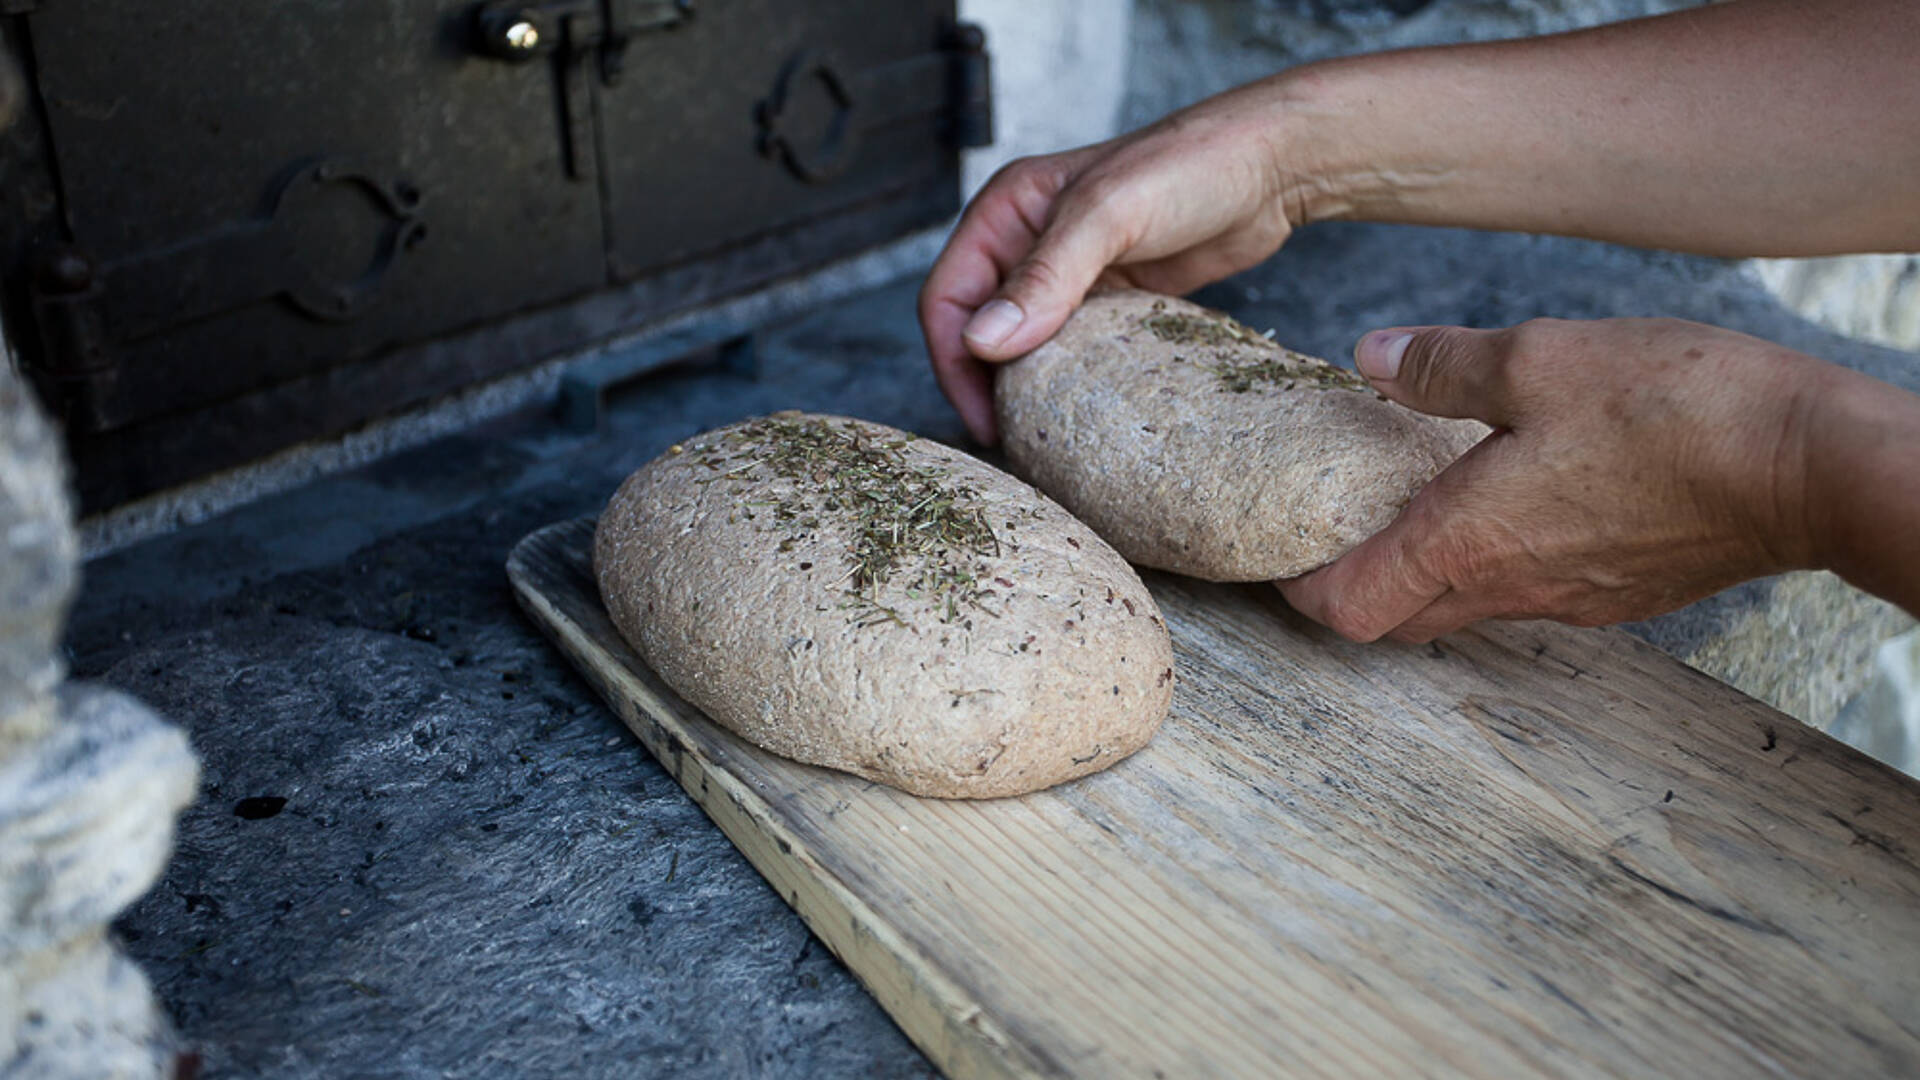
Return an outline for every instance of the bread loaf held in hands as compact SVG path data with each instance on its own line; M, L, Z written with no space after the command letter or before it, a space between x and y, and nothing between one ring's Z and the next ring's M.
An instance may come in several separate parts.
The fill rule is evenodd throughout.
M1022 794L1107 767L1146 744L1168 710L1174 679L1171 643L1155 603L1132 568L1090 530L1029 485L951 448L881 425L827 415L784 413L735 424L692 439L635 472L616 493L596 527L594 567L603 600L622 635L671 688L716 721L764 749L934 797L989 797Z
M1135 563L1218 581L1258 581L1296 576L1331 561L1389 523L1419 489L1490 430L1476 421L1432 418L1383 399L1354 373L1287 349L1215 311L1152 293L1128 289L1094 294L1050 342L997 372L995 410L1006 452L1019 473L1053 497Z

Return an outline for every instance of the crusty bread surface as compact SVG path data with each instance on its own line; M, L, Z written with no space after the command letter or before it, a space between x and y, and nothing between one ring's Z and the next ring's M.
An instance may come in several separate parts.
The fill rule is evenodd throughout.
M881 425L836 416L784 413L743 422L690 439L632 474L612 499L595 530L594 567L603 600L622 635L677 694L735 733L774 753L856 774L924 796L983 798L1021 794L1102 769L1144 746L1168 711L1174 679L1171 643L1155 603L1133 569L1092 531L1030 486L957 450Z
M1490 430L1476 421L1432 418L1383 399L1354 373L1285 348L1227 317L1182 300L1133 289L1093 294L1052 341L997 372L995 410L1006 453L1018 473L1057 500L1132 562L1216 581L1255 581L1292 577L1332 561L1389 523L1419 489Z

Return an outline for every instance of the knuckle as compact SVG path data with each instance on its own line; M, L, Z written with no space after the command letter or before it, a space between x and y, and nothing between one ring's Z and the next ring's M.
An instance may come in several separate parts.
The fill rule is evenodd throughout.
M1069 208L1082 217L1094 218L1124 211L1133 196L1134 185L1123 172L1109 168L1095 168L1079 178L1062 196L1062 210Z
M1502 332L1500 350L1503 374L1512 383L1523 386L1543 377L1550 377L1555 366L1581 331L1578 321L1536 317Z
M1019 265L1009 277L1005 291L1016 298L1016 302L1025 301L1021 306L1031 310L1031 302L1044 297L1058 297L1068 286L1067 276L1047 252L1034 252Z
M1489 542L1472 530L1455 528L1435 537L1421 550L1419 565L1435 584L1459 590L1471 590L1484 582L1497 578L1492 571L1494 560Z
M1073 186L1079 158L1071 151L1056 153L1025 156L1017 158L1000 167L982 188L982 194L990 190L997 194L1030 191L1039 193L1050 198Z
M1323 612L1325 624L1341 637L1354 642L1367 643L1378 639L1382 632L1365 613L1356 607L1340 599L1331 599Z
M1509 360L1535 355L1558 348L1568 336L1569 324L1563 320L1536 318L1515 325L1499 333L1500 352Z
M997 191L1030 182L1047 169L1046 159L1038 156L1024 156L1012 159L999 167L982 188L982 192Z
M1549 317L1535 317L1514 325L1507 332L1516 338L1535 342L1550 341L1562 336L1577 324L1572 320Z
M1108 248L1116 249L1132 246L1151 214L1151 202L1141 186L1127 170L1111 167L1097 167L1074 179L1060 193L1052 209L1051 222L1054 228L1068 227L1078 231L1089 231L1101 237Z
M1435 328L1416 333L1407 346L1400 380L1423 400L1432 400L1442 395L1453 382L1466 361L1463 335L1451 328Z

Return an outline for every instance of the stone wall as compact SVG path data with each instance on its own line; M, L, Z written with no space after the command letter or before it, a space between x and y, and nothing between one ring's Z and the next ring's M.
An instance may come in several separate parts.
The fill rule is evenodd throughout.
M10 365L0 362L0 1075L21 1080L169 1077L175 1068L166 1024L141 973L111 942L109 920L153 885L168 858L176 813L192 799L197 770L183 735L130 697L112 690L62 683L59 638L76 581L78 551L59 443Z
M1909 350L1920 350L1920 254L1867 254L1821 258L1749 260L1748 268L1755 278L1784 304L1812 320L1852 338Z

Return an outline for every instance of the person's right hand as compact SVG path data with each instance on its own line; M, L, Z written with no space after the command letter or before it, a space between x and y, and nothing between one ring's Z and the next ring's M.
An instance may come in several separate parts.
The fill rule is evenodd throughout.
M1279 102L1271 84L1257 83L1190 107L1140 131L1085 148L1011 162L973 198L925 281L919 300L920 322L938 382L974 437L984 444L996 442L989 372L982 360L1002 362L1025 354L1054 336L1097 280L1180 295L1256 264L1277 250L1304 214L1279 147Z

